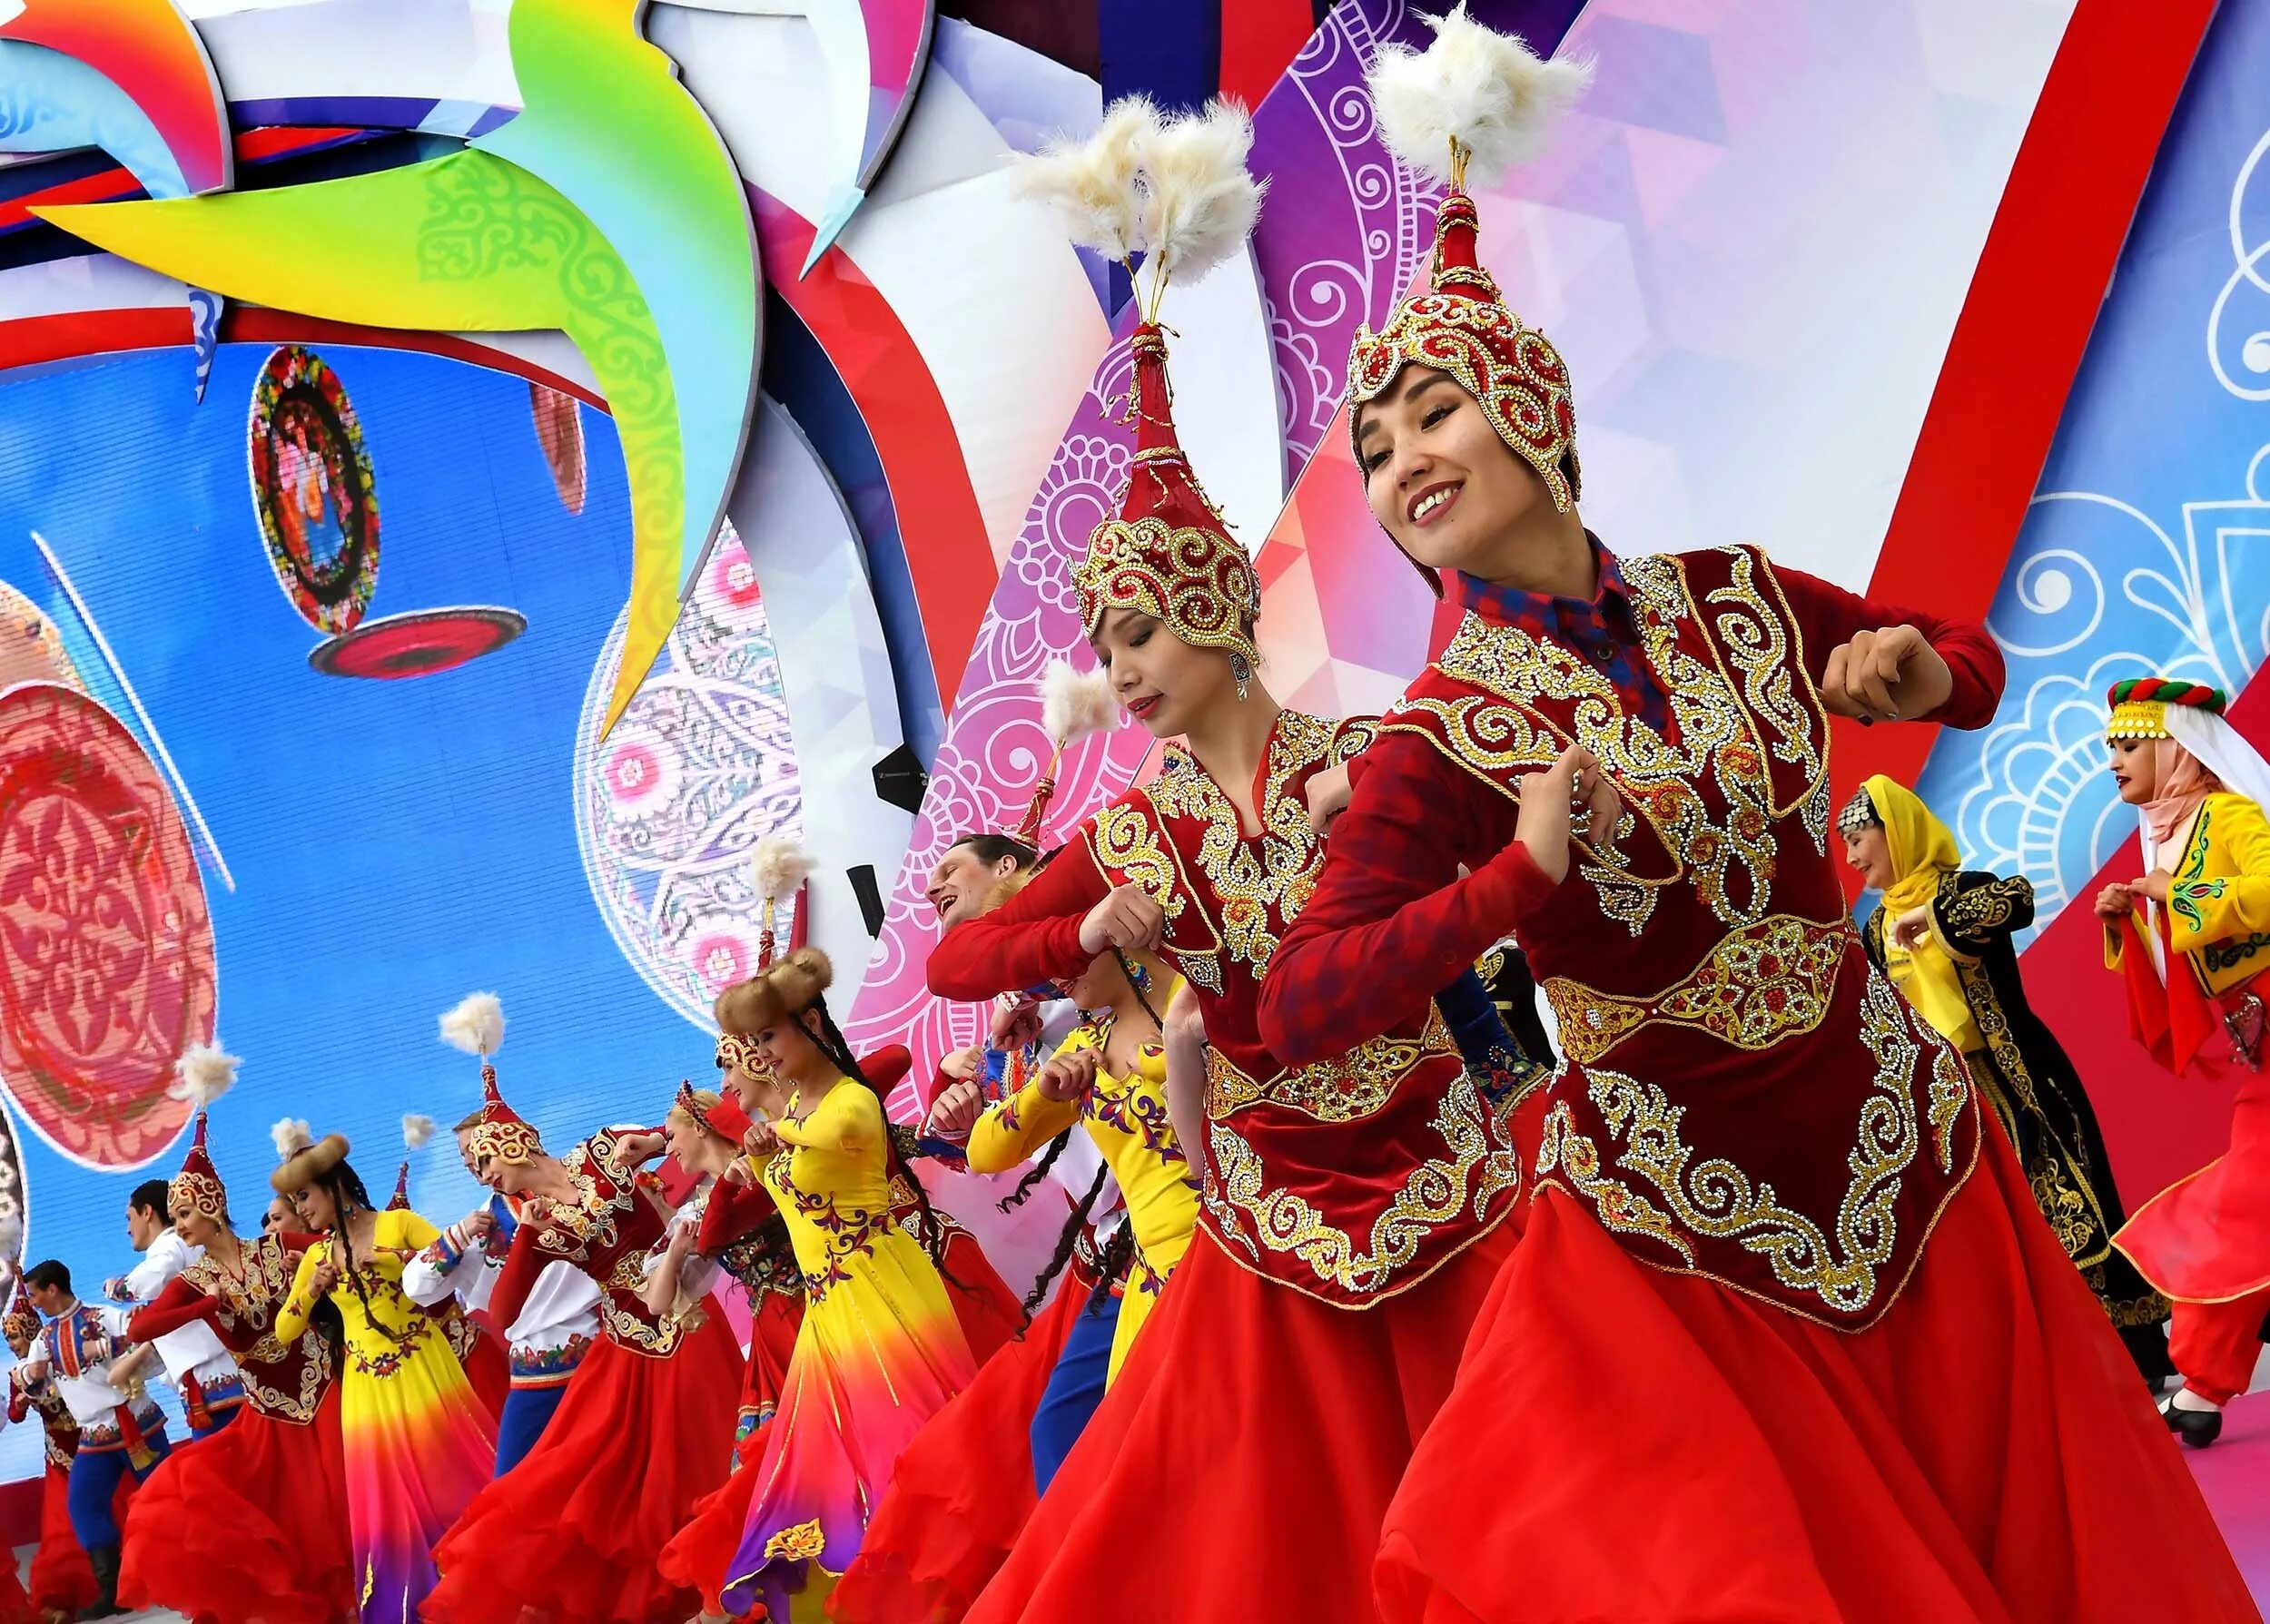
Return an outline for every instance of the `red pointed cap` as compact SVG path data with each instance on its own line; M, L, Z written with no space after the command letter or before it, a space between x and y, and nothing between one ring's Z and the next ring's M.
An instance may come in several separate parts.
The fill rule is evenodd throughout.
M1133 379L1129 400L1136 421L1136 449L1120 516L1097 527L1072 578L1085 628L1091 637L1111 610L1131 608L1159 619L1186 645L1225 649L1258 661L1252 626L1259 607L1258 580L1244 547L1234 539L1189 466L1174 426L1164 331L1154 322L1137 328L1131 341Z
M1406 365L1416 364L1448 373L1473 397L1502 439L1537 471L1559 512L1573 508L1581 492L1573 390L1566 364L1552 342L1507 308L1491 274L1478 263L1478 214L1471 196L1452 188L1438 205L1435 257L1428 287L1406 299L1379 333L1360 326L1351 349L1347 399L1351 436L1360 428L1361 407L1387 391Z
M476 1163L489 1158L510 1165L524 1163L541 1154L540 1137L536 1131L501 1098L494 1066L484 1063L482 1069L484 1100L475 1125L468 1133L468 1147Z
M391 1211L400 1211L409 1210L410 1206L408 1186L410 1166L410 1161L406 1157L400 1165L395 1186L385 1210Z
M216 1223L226 1222L227 1202L225 1188L209 1156L207 1145L207 1114L202 1107L195 1115L192 1144L181 1169L169 1185L169 1206L177 1206L184 1204Z
M912 1067L912 1054L905 1046L893 1044L860 1058L860 1070L878 1091L887 1096L908 1074Z

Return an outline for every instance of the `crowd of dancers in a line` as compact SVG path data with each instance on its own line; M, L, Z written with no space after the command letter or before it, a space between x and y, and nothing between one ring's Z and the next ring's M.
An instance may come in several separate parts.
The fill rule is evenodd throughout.
M1241 248L1259 203L1242 114L1111 108L1097 138L1033 161L1030 183L1137 282L1127 493L1070 579L1097 671L1050 674L1043 723L1056 751L1123 712L1168 744L1158 775L1045 840L1052 764L1018 829L960 840L932 874L933 994L986 1004L989 1040L944 1061L913 1126L885 1112L909 1057L853 1051L825 955L793 948L716 999L718 1089L680 1088L659 1131L607 1126L558 1152L499 1092L500 1009L479 994L442 1019L443 1036L481 1058L482 1097L455 1133L487 1203L447 1228L368 1191L343 1138L282 1123L261 1235L241 1235L199 1134L178 1177L135 1193L136 1270L85 1302L59 1262L25 1269L9 1318L15 1404L47 1423L52 1506L31 1601L50 1617L158 1603L219 1624L677 1624L687 1617L916 1620L2255 1620L2259 1617L2173 1442L2210 1444L2257 1355L2270 1277L2270 1168L2256 976L2270 949L2270 773L2200 685L2138 675L2111 692L2109 763L2144 831L2141 876L2094 900L2137 1034L2172 1074L2230 1049L2243 1080L2227 1156L2127 1216L2079 1075L2028 1004L2014 948L2034 910L2023 879L1964 871L1946 826L1889 778L1831 805L1831 718L1979 727L1996 712L2002 662L1982 627L1852 595L1744 548L1621 557L1583 527L1571 381L1558 351L1508 309L1479 260L1466 172L1525 157L1589 77L1454 15L1426 54L1384 54L1371 87L1390 144L1443 184L1433 274L1350 358L1347 405L1357 476L1385 535L1464 620L1385 716L1336 721L1281 707L1260 668L1258 575L1195 478L1173 428L1161 297ZM1063 1216L1046 1271L1012 1287L930 1196L961 1172L1022 1175L1009 1197ZM769 914L808 866L768 844L755 875ZM144 1383L177 1383L192 1440L170 1445ZM1883 898L1856 930L1835 855ZM183 1080L209 1102L233 1063L201 1052ZM1477 966L1545 996L1550 1039L1525 995L1502 1008ZM722 1305L737 1290L751 1312L745 1349Z

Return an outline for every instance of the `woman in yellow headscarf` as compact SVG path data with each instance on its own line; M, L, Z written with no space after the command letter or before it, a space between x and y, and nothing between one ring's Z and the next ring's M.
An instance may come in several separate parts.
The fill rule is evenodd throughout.
M2015 1146L2044 1216L2118 1329L2139 1370L2155 1388L2174 1374L2164 1330L2170 1306L2110 1244L2125 1217L2096 1117L2072 1062L2027 1000L2013 937L2034 919L2033 890L2026 878L1963 871L1953 835L1915 794L1886 776L1869 778L1838 820L1849 862L1883 901L1862 928L1867 953L1931 1026L1963 1051L1975 1083Z

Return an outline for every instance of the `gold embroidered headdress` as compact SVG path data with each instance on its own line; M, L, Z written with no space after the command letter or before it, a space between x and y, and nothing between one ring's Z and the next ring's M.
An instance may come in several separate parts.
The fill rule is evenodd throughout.
M539 1134L502 1099L492 1058L504 1036L505 1021L498 999L491 992L472 993L439 1018L439 1036L445 1043L480 1058L484 1098L473 1127L467 1133L467 1149L476 1165L487 1158L508 1165L525 1164L542 1153Z
M1224 649L1250 666L1258 658L1252 628L1259 608L1258 581L1245 548L1232 536L1193 471L1175 429L1160 306L1171 277L1194 280L1241 251L1257 217L1264 187L1244 167L1253 134L1248 114L1234 103L1217 101L1199 113L1163 118L1146 99L1130 96L1110 107L1095 137L1083 143L1057 143L1020 164L1023 189L1059 211L1073 241L1128 267L1141 316L1131 340L1133 379L1126 400L1137 431L1132 469L1118 516L1097 526L1072 579L1084 627L1091 637L1108 613L1122 606L1156 617L1187 645Z
M1407 298L1378 333L1360 326L1350 351L1347 396L1351 434L1357 425L1357 408L1385 392L1406 364L1432 367L1453 376L1476 400L1500 438L1541 476L1558 511L1568 512L1581 494L1573 391L1567 367L1556 347L1506 307L1493 278L1477 261L1477 210L1466 190L1469 172L1484 183L1544 151L1556 125L1592 80L1591 61L1541 61L1518 36L1498 34L1467 18L1463 6L1428 23L1437 35L1423 54L1393 44L1382 49L1367 75L1382 138L1405 166L1444 183L1429 287Z
M2224 713L2227 698L2222 690L2200 684L2154 676L2121 680L2111 686L2107 698L2110 710L2107 731L2107 739L2165 739L2172 736L2166 716L2169 706L2183 706L2217 716Z
M177 1066L177 1082L170 1091L175 1097L189 1099L196 1107L192 1145L181 1169L168 1186L169 1209L177 1209L184 1206L218 1224L227 1219L227 1194L207 1148L207 1114L210 1107L232 1086L240 1060L211 1045L197 1044L183 1053Z

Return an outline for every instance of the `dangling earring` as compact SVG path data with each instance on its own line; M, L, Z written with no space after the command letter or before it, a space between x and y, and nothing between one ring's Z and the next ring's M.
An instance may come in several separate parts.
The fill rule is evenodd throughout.
M1249 692L1248 685L1252 674L1252 668L1247 657L1241 653L1233 651L1230 655L1230 664L1238 700L1242 703L1248 700Z

